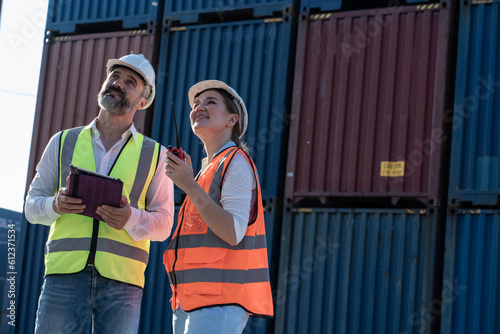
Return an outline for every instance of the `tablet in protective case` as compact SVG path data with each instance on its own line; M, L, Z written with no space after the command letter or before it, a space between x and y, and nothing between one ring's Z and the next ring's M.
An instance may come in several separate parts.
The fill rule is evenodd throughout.
M102 217L96 213L97 207L104 204L116 207L120 207L123 186L123 182L119 179L108 176L84 169L71 165L70 170L68 189L68 196L80 198L86 206L84 210L81 214L95 219L102 220Z

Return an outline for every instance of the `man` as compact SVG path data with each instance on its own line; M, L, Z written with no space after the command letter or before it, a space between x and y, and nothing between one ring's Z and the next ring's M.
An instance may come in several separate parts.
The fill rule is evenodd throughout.
M59 132L51 138L37 167L37 172L32 182L26 199L25 212L27 218L31 223L51 226L45 252L45 276L38 307L35 333L137 333L138 327L145 268L148 262L150 241L163 241L169 236L173 223L174 206L173 197L173 182L164 174L166 148L137 132L133 123L135 111L147 108L153 101L155 94L155 73L153 67L143 55L130 54L119 59L110 59L107 64L107 77L98 96L100 111L97 117L89 125ZM120 207L99 206L96 211L103 221L80 215L85 207L81 199L69 196L67 186L70 164L120 179L124 184Z

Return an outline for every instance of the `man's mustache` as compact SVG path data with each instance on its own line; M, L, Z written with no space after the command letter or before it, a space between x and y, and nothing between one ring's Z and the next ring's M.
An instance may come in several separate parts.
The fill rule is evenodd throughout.
M111 86L112 87L107 88L103 95L113 91L120 93L121 96L124 96L124 92L120 88Z

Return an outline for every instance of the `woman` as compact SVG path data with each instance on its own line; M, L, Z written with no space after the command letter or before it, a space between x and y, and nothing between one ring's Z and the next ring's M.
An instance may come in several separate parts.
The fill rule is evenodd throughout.
M194 180L190 156L184 152L185 162L170 152L167 156L166 175L188 195L179 212L179 223L163 259L171 283L173 294L172 300L174 333L242 333L249 316L273 317L273 310L268 268L265 230L261 195L256 170L241 141L248 124L247 111L243 101L236 91L222 81L207 80L198 83L190 88L188 95L192 109L190 116L192 130L203 142L207 157L203 159L201 170Z

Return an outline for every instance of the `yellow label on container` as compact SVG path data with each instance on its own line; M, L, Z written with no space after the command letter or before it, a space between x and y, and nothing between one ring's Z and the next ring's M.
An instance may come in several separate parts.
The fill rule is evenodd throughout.
M405 161L397 161L393 162L387 161L382 161L381 164L381 169L380 176L389 177L397 177L404 176L405 165Z

